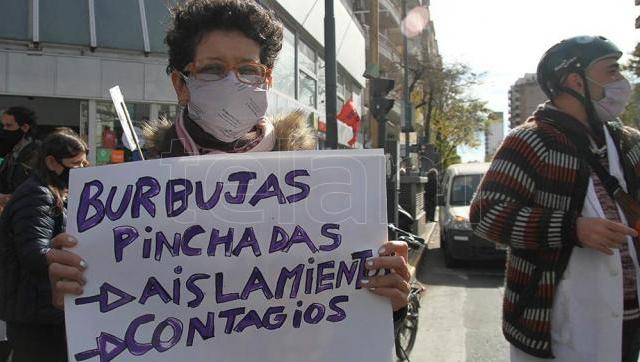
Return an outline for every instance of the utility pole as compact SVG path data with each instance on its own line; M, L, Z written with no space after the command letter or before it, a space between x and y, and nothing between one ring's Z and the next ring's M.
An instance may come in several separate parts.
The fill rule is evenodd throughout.
M326 98L326 123L327 127L326 134L326 144L329 149L338 149L337 130L337 122L336 118L337 112L337 70L336 47L334 4L334 0L325 0L325 12L324 25L326 80L325 78Z
M367 68L365 75L369 80L369 104L370 124L372 140L377 140L377 146L384 149L385 155L389 160L386 180L387 198L387 217L388 221L397 225L398 223L398 194L397 189L399 184L398 175L398 160L397 143L393 143L394 147L387 143L386 125L387 119L387 114L393 106L394 100L387 98L388 93L392 90L395 82L393 80L380 78L379 49L379 35L380 31L379 16L379 0L369 0L369 54ZM394 233L390 233L389 238L395 238Z
M366 73L368 77L374 78L379 77L379 0L372 0L368 3L370 7L369 12L370 19L369 20L370 25L368 34L369 38L369 56ZM370 90L369 99L369 116L372 141L373 144L377 144L377 147L384 148L384 144L386 137L386 129L384 124L375 119L371 110L373 102L373 94Z
M402 29L403 49L403 105L404 125L403 130L405 134L405 154L403 155L407 163L409 162L410 152L410 133L413 132L412 125L412 108L410 101L409 78L409 69L408 42L406 25L407 7L406 0L402 0L401 6L402 6L402 20L405 25L405 29Z

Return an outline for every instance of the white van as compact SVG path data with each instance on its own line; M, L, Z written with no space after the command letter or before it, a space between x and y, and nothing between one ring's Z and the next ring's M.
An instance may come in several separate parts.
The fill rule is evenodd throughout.
M447 168L442 183L442 192L439 196L439 218L441 247L447 267L456 267L460 261L483 260L495 260L504 259L505 251L501 247L487 241L479 240L473 236L469 219L470 204L474 196L482 178L489 168L490 163L468 163L451 165Z

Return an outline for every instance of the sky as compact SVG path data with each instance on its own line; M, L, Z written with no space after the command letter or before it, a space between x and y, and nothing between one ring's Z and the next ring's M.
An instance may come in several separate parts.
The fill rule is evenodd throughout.
M578 35L602 35L613 41L625 53L622 62L626 60L640 38L640 30L634 29L635 19L640 13L640 6L636 7L634 0L431 0L430 9L440 53L445 63L461 62L469 65L475 73L484 73L482 84L471 90L474 96L485 101L492 110L505 112L505 122L508 117L508 92L511 85L526 73L534 73L539 59L548 48L562 39ZM484 148L474 150L459 148L463 162L484 159Z

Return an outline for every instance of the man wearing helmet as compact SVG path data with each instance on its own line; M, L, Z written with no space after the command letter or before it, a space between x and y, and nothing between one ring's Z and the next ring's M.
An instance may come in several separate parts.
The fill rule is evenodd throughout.
M636 361L638 356L640 313L638 306L638 232L627 226L636 224L635 214L629 212L630 206L637 206L640 193L640 132L622 125L617 118L624 109L632 92L629 83L621 74L618 60L623 53L604 37L580 36L564 40L550 48L540 60L537 73L538 83L549 98L523 125L513 130L503 142L479 188L471 207L471 221L476 235L483 239L509 246L503 309L503 333L511 346L511 361L533 361L552 358L562 361Z

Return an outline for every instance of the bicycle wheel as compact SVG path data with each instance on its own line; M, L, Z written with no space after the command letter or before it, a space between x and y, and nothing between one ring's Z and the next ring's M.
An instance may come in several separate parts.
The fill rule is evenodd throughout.
M419 317L419 302L416 295L412 293L407 309L407 315L403 324L398 331L395 337L395 341L396 355L399 360L402 361L406 360L414 345L417 336Z

